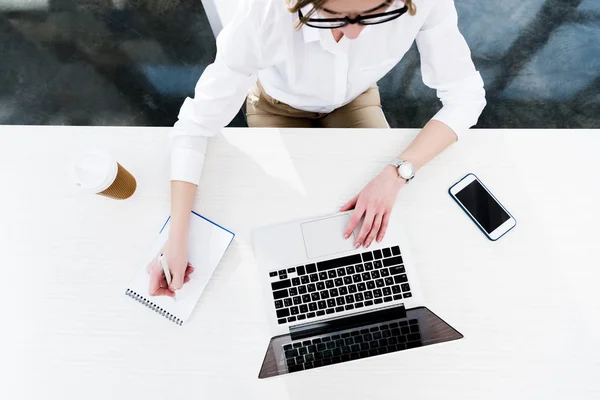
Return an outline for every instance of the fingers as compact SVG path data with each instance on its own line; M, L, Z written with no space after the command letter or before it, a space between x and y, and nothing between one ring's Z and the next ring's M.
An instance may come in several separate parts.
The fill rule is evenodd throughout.
M390 212L386 212L383 217L382 222L382 224L378 234L377 241L380 242L382 241L384 237L388 227L390 216Z
M375 217L375 213L370 209L366 211L366 215L364 219L363 224L355 242L355 248L360 247L364 242L368 234L371 230L373 226Z
M183 281L184 284L189 282L191 279L189 275L194 272L194 268L188 262L188 265L186 269Z
M182 275L174 275L172 279L171 286L170 284L169 289L173 291L181 289L184 283L188 283L191 279L189 275L194 272L194 268L190 265L188 263L188 267L186 269L185 273Z
M159 268L151 268L149 272L150 272L149 283L149 294L152 296L168 296L173 297L175 294L167 288L167 284L161 269Z
M364 247L368 248L375 239L377 234L379 233L382 222L383 217L382 214L377 214L374 219L374 222L370 232L369 233L365 241L365 245Z
M152 297L157 292L160 287L161 275L158 271L157 268L151 268L149 271L150 275L149 280L149 293Z
M356 204L358 199L358 195L357 195L353 198L343 206L340 209L340 211L347 211L355 207Z
M162 269L158 264L158 258L156 258L146 267L150 275L149 284L149 294L152 296L166 296L175 297L175 291L181 289L184 283L188 283L191 279L189 275L193 273L195 269L189 262L183 274L179 273L179 274L174 273L172 277L171 285L167 285L166 279Z
M192 265L188 263L188 266L185 273L185 276L189 276L190 274L194 272L194 270L195 270L193 266L190 266Z
M188 263L188 266L185 272L184 280L184 284L190 281L191 279L189 275L192 273L193 273L194 269L191 265L191 264Z
M175 286L178 282L175 281L175 277L174 276L170 286L169 287L169 292L174 294L175 289L176 290L180 290L183 285L184 284L190 281L191 279L189 275L194 271L194 269L189 263L188 266L183 276L183 280L180 285L176 286Z
M169 285L169 289L172 291L180 290L183 285L185 276L185 272L175 271L177 272L173 273L171 284Z
M175 293L171 291L167 288L159 288L155 294L153 295L156 296L165 296L174 297L175 295Z
M365 210L360 207L356 207L351 216L350 220L344 232L344 239L348 239L352 233L356 228L358 225L363 215L364 211Z

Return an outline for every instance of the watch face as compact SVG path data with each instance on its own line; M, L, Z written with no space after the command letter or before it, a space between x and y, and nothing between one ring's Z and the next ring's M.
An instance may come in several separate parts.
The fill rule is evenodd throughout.
M413 177L414 173L414 167L409 163L404 163L399 167L399 171L402 178L406 179L410 179Z

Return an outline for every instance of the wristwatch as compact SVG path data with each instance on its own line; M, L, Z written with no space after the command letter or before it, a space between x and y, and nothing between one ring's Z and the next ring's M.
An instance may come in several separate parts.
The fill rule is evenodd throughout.
M402 160L397 158L395 158L390 164L396 167L398 172L399 177L404 179L408 182L414 178L415 174L415 168L413 164L407 161Z

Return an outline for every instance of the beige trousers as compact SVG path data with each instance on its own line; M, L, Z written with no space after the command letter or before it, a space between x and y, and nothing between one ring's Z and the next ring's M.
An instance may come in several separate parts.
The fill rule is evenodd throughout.
M246 116L249 127L255 127L308 128L312 127L333 128L389 128L382 110L378 87L374 85L350 103L329 113L317 113L298 110L269 96L258 82L251 89L246 101Z

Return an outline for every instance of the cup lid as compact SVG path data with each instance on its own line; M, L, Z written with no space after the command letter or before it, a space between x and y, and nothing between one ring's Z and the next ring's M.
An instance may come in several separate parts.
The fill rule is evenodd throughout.
M116 177L118 170L117 162L108 152L97 150L82 153L77 159L74 166L74 174L75 184L87 190L97 193L104 191L113 183Z

